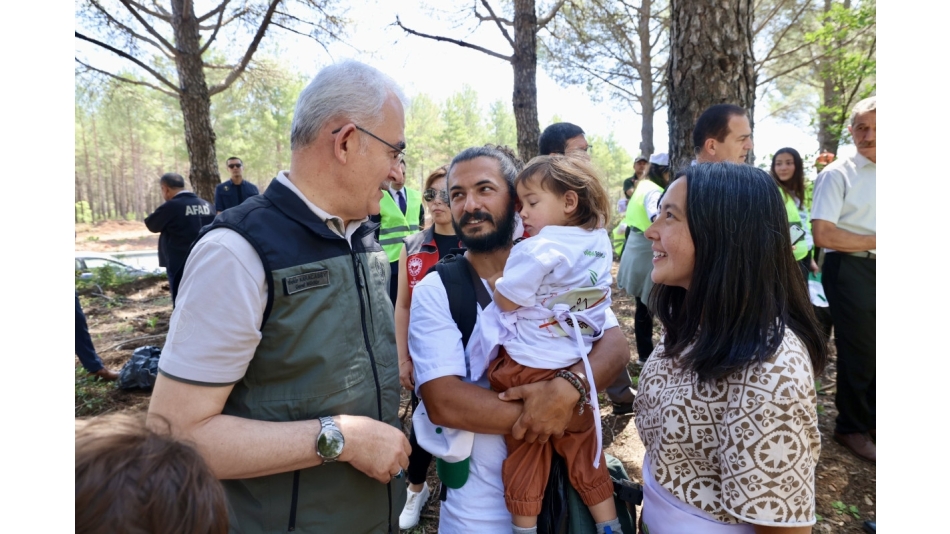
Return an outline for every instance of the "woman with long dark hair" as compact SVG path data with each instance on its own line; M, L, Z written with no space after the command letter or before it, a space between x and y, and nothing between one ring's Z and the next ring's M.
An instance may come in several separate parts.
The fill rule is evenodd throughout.
M432 172L425 182L423 198L433 223L422 231L404 238L405 247L401 250L398 267L398 288L395 309L396 339L401 385L411 391L411 402L414 410L419 401L414 392L412 360L408 350L408 331L411 297L414 286L427 274L428 270L452 249L459 248L460 244L452 225L446 181L447 166L443 165ZM411 451L407 473L408 482L406 503L400 517L400 529L410 529L417 524L423 507L430 497L430 491L426 483L426 475L433 456L419 445L413 428L410 434Z
M635 298L635 314L634 329L639 363L643 364L654 349L653 340L653 317L646 303L653 285L651 278L652 269L650 243L644 236L644 232L657 212L659 199L669 181L670 171L668 154L663 153L650 156L650 165L647 175L637 181L627 209L625 220L628 234L618 270L617 280L618 286L625 290L627 294Z
M790 228L797 232L796 227L801 229L804 233L799 241L793 244L793 253L795 258L799 263L806 282L809 272L817 274L818 266L813 257L814 242L811 235L809 209L804 205L805 187L803 161L798 151L790 147L786 147L777 151L772 159L770 174L782 192L788 217Z
M659 215L644 234L652 243L654 288L649 299L665 334L641 372L635 406L637 428L645 446L643 521L651 534L704 532L708 534L785 532L809 532L816 519L814 473L820 450L814 378L824 365L826 352L799 269L789 252L791 242L783 198L766 172L746 165L711 163L689 167L674 180L661 198Z

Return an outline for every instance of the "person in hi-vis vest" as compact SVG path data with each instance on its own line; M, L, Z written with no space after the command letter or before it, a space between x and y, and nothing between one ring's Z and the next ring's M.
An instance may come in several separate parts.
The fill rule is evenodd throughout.
M387 194L384 194L380 202L380 215L371 216L371 221L379 223L377 238L381 246L386 253L391 266L390 291L391 302L395 305L398 282L398 261L404 238L421 230L425 215L424 207L422 203L421 193L417 190L405 186L405 176L406 164L404 158L390 175L392 182Z

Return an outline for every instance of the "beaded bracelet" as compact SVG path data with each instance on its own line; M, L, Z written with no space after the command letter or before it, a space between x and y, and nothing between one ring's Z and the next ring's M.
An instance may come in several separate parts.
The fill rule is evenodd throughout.
M578 375L570 371L561 369L556 372L555 377L559 377L568 381L580 394L580 398L577 404L578 408L579 408L578 415L582 415L584 410L584 406L587 402L587 390L583 382Z

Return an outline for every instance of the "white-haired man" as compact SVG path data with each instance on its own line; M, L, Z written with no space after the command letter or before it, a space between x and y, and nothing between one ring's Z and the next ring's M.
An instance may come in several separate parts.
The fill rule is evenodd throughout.
M837 353L837 388L835 401L838 412L834 434L836 440L865 461L876 462L876 279L876 96L857 102L852 111L849 129L857 149L856 154L839 158L825 168L817 178L813 197L812 226L815 245L826 249L822 280L833 320Z
M175 436L194 442L227 490L233 528L245 532L398 532L398 518L405 496L402 468L407 467L410 448L397 416L400 391L392 309L388 304L387 257L374 238L374 225L364 223L374 213L405 148L403 95L391 78L368 66L352 61L325 67L300 94L292 123L290 171L281 171L266 191L219 215L201 234L187 258L149 410L150 425L167 419Z

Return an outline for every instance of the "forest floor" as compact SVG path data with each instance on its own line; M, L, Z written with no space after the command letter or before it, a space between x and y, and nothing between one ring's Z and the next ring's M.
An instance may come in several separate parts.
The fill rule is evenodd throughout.
M816 469L817 514L821 515L814 532L855 533L862 532L862 521L876 519L876 467L855 457L832 439L835 418L834 395L836 360L832 341L830 363L819 379L819 424L822 437L821 457ZM167 282L164 278L149 278L106 289L100 295L97 290L81 291L80 298L97 351L108 367L118 370L129 360L134 349L146 345L163 346L172 309ZM85 418L115 412L142 412L147 410L150 396L148 392L119 390L113 383L100 382L86 374L76 359L76 418ZM76 250L93 251L106 253L146 249L157 246L157 235L149 233L141 222L109 221L95 224L77 224L76 229ZM637 433L633 415L614 416L608 402L602 404L602 424L605 451L621 460L632 479L640 481L644 447ZM612 306L630 343L631 353L630 373L634 378L639 375L633 325L634 302L615 286ZM437 479L433 463L430 469L430 487L434 490L419 525L407 532L431 534L437 531L438 510ZM408 393L404 392L400 416L407 413ZM660 338L658 326L654 333L655 342Z

